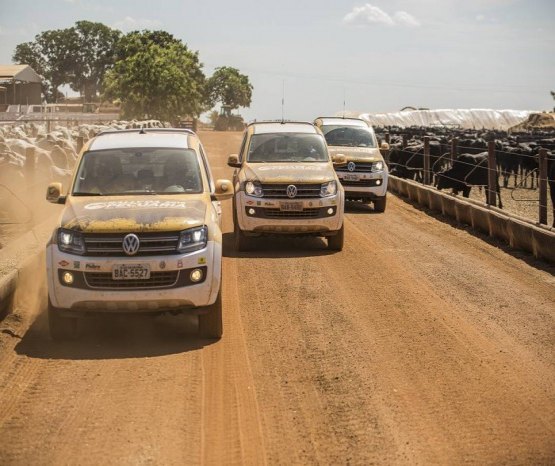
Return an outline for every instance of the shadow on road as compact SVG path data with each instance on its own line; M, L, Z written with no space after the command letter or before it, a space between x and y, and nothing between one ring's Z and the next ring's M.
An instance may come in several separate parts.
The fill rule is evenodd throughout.
M266 236L249 238L250 242L250 250L245 252L240 252L235 249L233 232L223 233L223 256L233 258L287 258L310 257L330 255L337 252L327 249L327 242L324 238L316 237L272 236Z
M44 311L36 319L15 348L17 354L27 356L31 358L50 359L83 360L118 359L152 357L174 354L198 350L217 341L198 339L196 335L197 326L195 318L190 316L159 316L116 315L87 317L80 320L79 337L75 340L61 342L50 340L47 315Z

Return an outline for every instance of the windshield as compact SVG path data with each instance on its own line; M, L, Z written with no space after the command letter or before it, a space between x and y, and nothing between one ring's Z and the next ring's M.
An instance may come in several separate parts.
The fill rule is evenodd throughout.
M366 147L373 148L377 147L376 139L373 133L369 128L352 126L343 126L330 125L321 127L327 143L330 146Z
M194 150L187 149L143 148L119 149L96 151L91 151L84 154L79 167L72 195L110 195L198 193L202 192L201 174L197 156Z
M325 162L329 161L329 156L323 138L317 134L293 133L273 133L269 134L261 134L253 135L251 139L247 159L250 162Z

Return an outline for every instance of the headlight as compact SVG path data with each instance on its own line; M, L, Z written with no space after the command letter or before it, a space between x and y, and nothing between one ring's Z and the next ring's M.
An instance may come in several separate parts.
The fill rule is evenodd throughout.
M378 161L373 164L373 171L379 171L383 170L383 167L384 165L382 161Z
M85 249L83 237L81 232L65 229L58 229L57 241L58 247L60 251L65 252L82 255L85 253Z
M337 185L335 181L331 181L326 183L322 184L320 194L321 197L327 197L335 195L337 192Z
M181 253L190 252L202 249L206 247L208 235L208 230L206 226L195 228L182 231L180 235L177 251Z
M263 192L262 188L259 183L260 182L252 181L247 181L245 184L245 192L249 195L257 197L261 197L263 196Z

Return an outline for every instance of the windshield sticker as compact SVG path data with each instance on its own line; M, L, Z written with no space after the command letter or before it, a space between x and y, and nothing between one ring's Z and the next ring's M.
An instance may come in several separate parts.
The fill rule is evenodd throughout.
M119 201L97 202L87 204L83 207L88 210L94 210L105 209L109 210L114 209L144 209L155 208L164 209L187 208L188 206L187 202L179 201L169 201L154 200L150 201Z
M256 170L262 171L291 170L297 170L320 171L329 170L328 164L329 160L324 161L318 161L318 165L304 165L300 162L296 164L292 165L280 165L260 166L256 166Z

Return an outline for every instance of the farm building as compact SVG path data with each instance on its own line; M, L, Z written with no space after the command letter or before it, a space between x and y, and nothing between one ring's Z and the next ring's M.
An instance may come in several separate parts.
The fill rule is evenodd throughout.
M42 79L29 65L0 65L0 106L15 105L34 105L41 104L41 87Z

